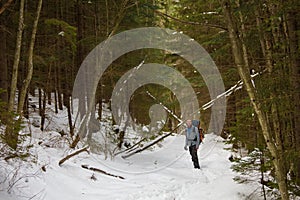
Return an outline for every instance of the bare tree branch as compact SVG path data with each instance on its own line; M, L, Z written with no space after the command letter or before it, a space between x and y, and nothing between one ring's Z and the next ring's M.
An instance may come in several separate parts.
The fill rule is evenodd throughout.
M8 8L13 1L14 0L8 0L0 9L0 15Z
M196 22L192 21L188 21L176 18L165 13L163 13L157 10L154 10L154 12L166 18L169 18L173 20L184 24L197 25L206 26L210 27L217 28L227 31L228 31L228 29L222 26L213 24L205 23Z
M97 172L110 176L122 179L126 179L124 177L117 175L111 174L105 171L94 167L90 167L87 165L81 165L82 168Z

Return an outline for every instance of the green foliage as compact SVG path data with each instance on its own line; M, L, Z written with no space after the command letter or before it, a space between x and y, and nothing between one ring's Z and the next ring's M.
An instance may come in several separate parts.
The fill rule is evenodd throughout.
M239 158L234 160L234 164L231 168L235 171L241 172L241 174L246 175L250 174L248 173L253 173L253 171L265 172L273 170L272 169L272 165L271 160L264 156L262 151L256 148L246 156L242 158ZM262 159L264 160L262 163Z
M77 51L76 50L76 42L77 28L62 20L57 19L53 18L49 19L47 19L45 20L45 24L49 26L49 29L51 29L51 28L55 30L54 27L59 27L60 31L61 32L55 33L58 35L55 37L61 37L65 38L67 42L71 45L73 52Z
M274 188L278 189L278 185L270 175L272 173L273 167L272 161L269 156L268 152L265 151L267 150L261 150L257 148L256 148L246 156L241 158L235 158L233 161L232 169L240 174L234 178L235 181L239 183L259 182L265 186L265 191L266 189L267 193L272 193L272 192Z
M249 151L253 151L256 147L261 148L265 146L265 143L262 135L260 130L260 126L256 117L255 112L250 103L250 101L249 97L245 97L244 99L240 100L236 103L237 110L235 112L235 121L231 122L231 126L229 127L228 128L230 133L235 140L230 142L235 143L236 145L237 141L241 143L240 147L244 147Z

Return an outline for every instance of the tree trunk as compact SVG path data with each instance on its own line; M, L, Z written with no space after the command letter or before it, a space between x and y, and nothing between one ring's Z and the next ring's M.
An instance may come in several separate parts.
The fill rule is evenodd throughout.
M15 51L13 67L12 74L11 84L10 88L11 88L10 92L8 108L8 111L13 111L14 107L15 99L15 95L17 86L18 74L18 68L20 60L20 56L22 41L22 37L24 26L24 6L25 0L21 0L20 2L19 19L18 30L16 43L16 47Z
M58 76L57 71L57 62L55 62L54 65L54 75L53 73L54 79L53 81L54 85L54 100L55 112L57 115L58 111L58 89L57 91L58 85L57 86L58 81L57 74Z
M39 111L39 115L42 116L42 92L41 87L38 88L38 92L39 100L38 98Z
M8 111L13 113L15 101L15 96L17 87L18 73L18 68L20 60L20 56L22 43L22 37L24 26L23 21L24 23L24 6L25 0L21 0L20 2L19 19L18 29L14 59L12 73L11 83L10 88L11 88L10 93L8 105ZM7 126L6 126L4 139L8 145L9 146L14 149L18 148L17 147L18 141L18 133L15 129L15 124L13 119L12 118L7 120Z
M263 183L264 181L264 177L265 161L264 154L264 150L262 150L262 154L260 156L260 168L261 178L262 188L264 199L265 200L267 200L266 195L265 187Z
M28 98L28 94L27 92L25 99L25 101L23 111L23 116L27 119L29 119L29 103Z
M48 87L47 90L47 101L48 105L51 105L52 103L52 95L51 91L52 93L51 87L52 89L51 84L51 79Z
M74 129L72 121L72 115L70 101L70 95L68 94L64 94L63 97L64 105L65 105L67 109L68 121L70 131L69 133L72 138L74 135Z
M41 113L41 131L44 131L44 128L46 116L46 111L45 113L46 109L46 97L47 95L45 91L43 91L43 94L41 98L42 98L42 108L40 109Z
M61 91L62 91L61 87L61 83L60 72L61 74L60 66L56 65L55 68L56 72L55 70L56 74L55 73L56 78L56 82L57 98L58 108L59 110L63 110L62 94Z
M277 149L277 145L272 137L270 128L269 123L267 119L266 113L263 111L262 106L257 97L257 92L253 85L251 81L250 71L246 64L246 62L244 59L242 43L239 34L236 24L231 11L231 7L229 1L225 0L222 3L225 20L227 21L228 30L230 41L232 46L232 50L234 58L239 74L245 85L246 89L258 118L262 131L265 140L268 148L273 158L273 162L275 169L275 177L277 181L281 195L282 200L288 200L289 198L286 179L286 176L284 168L284 162L283 155Z
M76 14L77 32L77 36L76 40L77 45L76 54L76 64L77 70L79 69L84 58L84 49L81 40L83 39L84 33L83 9L83 6L81 1L79 0L77 0L76 5ZM78 108L81 118L86 112L86 102L85 104L86 99L82 98L84 99L79 99L79 108ZM84 88L83 91L84 92L86 91L85 87L86 87L84 83L82 86ZM86 95L81 95L81 97L85 96Z
M54 93L54 101L55 109L55 113L58 114L58 105L57 96L57 92L55 88Z
M22 115L24 105L27 92L32 76L33 72L33 52L35 41L38 23L42 6L42 4L43 0L39 0L37 8L36 17L34 21L33 27L30 44L29 48L28 59L28 70L26 78L23 83L19 98L19 102L17 112Z
M284 155L284 147L282 138L281 133L280 121L279 117L278 108L276 104L276 98L277 94L272 90L270 94L271 119L269 119L269 126L273 125L273 129L275 142L278 154L278 159L282 161L283 165L279 167L283 170L282 173L286 174L285 162ZM277 32L274 27L275 27L275 23L272 19L270 24L272 32L272 37L271 35L264 32L262 32L261 36L261 40L264 41L263 52L266 54L264 55L266 62L267 74L271 81L274 72L273 61L274 60L272 51L273 47L272 44L277 44L279 39L278 40ZM284 177L284 181L287 182L287 179L285 174ZM274 13L274 8L272 11L272 15L276 15Z
M0 99L4 102L8 102L8 81L7 62L7 54L6 56L7 51L6 38L5 22L2 17L1 19L0 17L0 42L1 40L0 49L0 72L1 70L0 77L0 88L4 90L4 91L0 93ZM1 28L2 27L4 28Z
M300 100L299 102L300 96L300 67L299 42L299 36L300 34L297 35L297 26L300 26L297 22L295 18L296 15L297 17L297 13L293 12L288 12L286 18L287 28L289 43L289 49L290 65L291 71L292 93L293 96L292 99L294 109L293 115L294 125L293 130L294 140L293 145L296 153L300 151L300 145L299 147L300 141ZM300 182L300 160L295 158L296 174L298 181L299 184Z

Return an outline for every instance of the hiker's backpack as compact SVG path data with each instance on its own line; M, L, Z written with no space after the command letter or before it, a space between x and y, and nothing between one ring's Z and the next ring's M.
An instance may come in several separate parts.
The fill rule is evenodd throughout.
M192 120L192 125L196 128L198 128L199 137L200 139L200 144L202 142L204 138L204 134L203 130L200 126L200 121L198 120Z

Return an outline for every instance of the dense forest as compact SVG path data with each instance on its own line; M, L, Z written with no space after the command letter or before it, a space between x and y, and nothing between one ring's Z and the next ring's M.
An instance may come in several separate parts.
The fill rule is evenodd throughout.
M67 110L69 126L66 135L71 140L70 148L76 149L80 139L79 128L75 122L73 114L72 91L77 72L88 53L100 43L123 31L144 27L156 27L172 29L185 34L192 38L205 48L216 64L222 76L226 90L237 84L241 86L226 97L227 107L226 120L221 135L233 144L233 151L245 150L247 154L258 152L254 157L260 161L244 163L237 157L231 158L237 163L235 170L246 172L251 167L262 172L261 184L270 188L278 188L282 200L287 200L300 195L300 40L300 1L296 0L279 1L271 0L251 0L247 1L235 0L113 0L38 0L26 1L0 0L0 105L1 157L7 159L24 156L24 152L20 147L25 138L32 136L19 134L33 110L38 112L40 117L38 126L44 131L49 106L53 105L57 114L60 110ZM113 62L104 73L98 84L94 112L96 122L91 122L90 126L103 120L102 113L103 105L109 105L113 89L118 81L127 71L141 63L161 63L172 67L185 76L195 90L200 107L211 100L203 78L195 72L191 64L178 55L160 49L139 49L123 55ZM180 121L175 116L181 116L179 103L172 91L159 85L149 84L139 88L131 98L130 112L137 124L149 124L150 119L147 115L150 107L155 103L160 103L170 110L164 131L175 131ZM201 123L204 130L208 129L211 110L201 110ZM114 143L121 148L127 128L118 131ZM269 170L274 181L264 180L263 173ZM32 102L32 97L36 97L39 102ZM155 140L156 136L147 140Z

